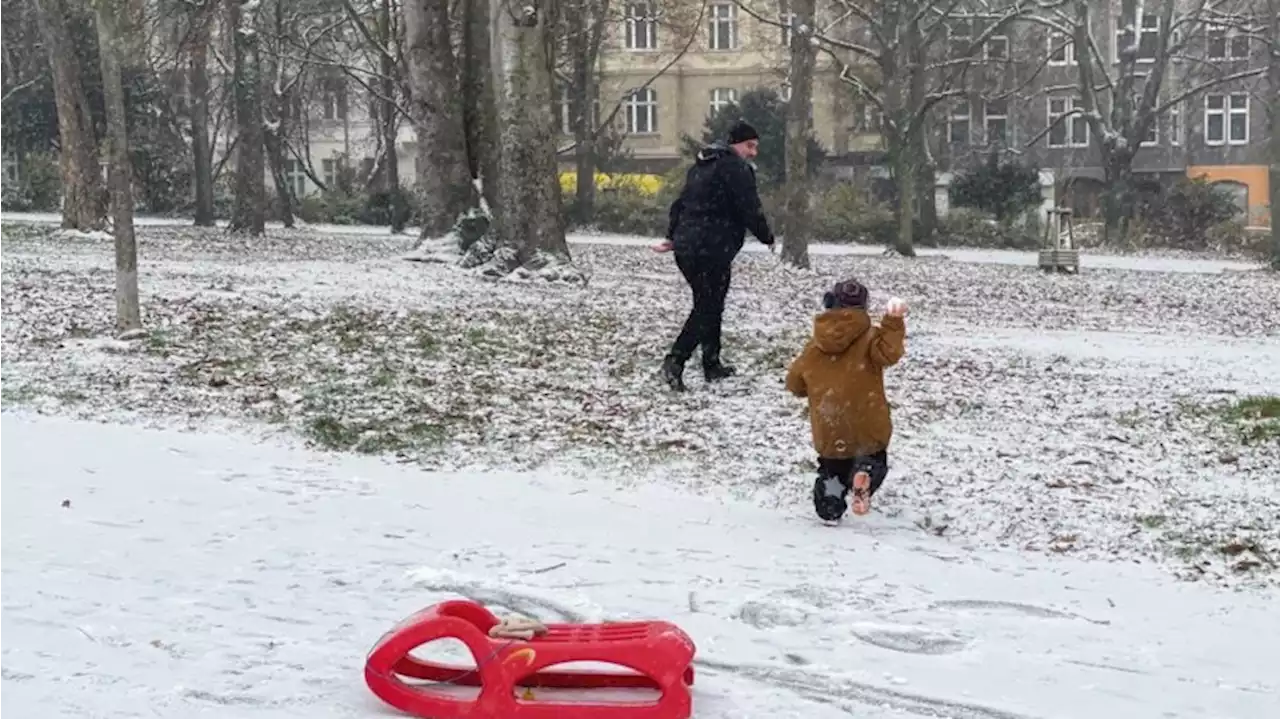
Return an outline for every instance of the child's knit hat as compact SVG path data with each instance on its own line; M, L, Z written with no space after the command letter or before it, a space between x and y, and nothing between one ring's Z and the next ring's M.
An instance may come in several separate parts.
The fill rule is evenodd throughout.
M823 301L824 307L828 309L843 308L853 308L866 309L868 301L868 289L857 281L851 279L836 283L832 289L824 294Z

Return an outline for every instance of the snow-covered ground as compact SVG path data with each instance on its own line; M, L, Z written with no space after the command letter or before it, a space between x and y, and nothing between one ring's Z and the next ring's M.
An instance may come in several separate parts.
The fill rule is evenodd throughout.
M556 473L437 473L371 458L318 452L242 436L116 426L10 411L3 414L3 708L6 717L167 717L308 718L396 716L364 688L361 671L366 652L385 630L420 607L462 595L550 621L664 617L683 626L698 646L694 707L697 719L861 717L985 719L1114 717L1270 719L1280 714L1280 620L1274 592L1235 593L1173 580L1150 565L1087 563L1071 557L964 548L877 514L836 528L821 527L802 506L772 509L722 496L697 497L661 484L626 486L604 476L582 478Z
M1159 272L1202 273L1235 272L1256 270L1259 263L1169 252L1132 255L1120 255L1097 251L1087 250L1081 253L1081 264L1083 269L1108 269ZM1038 260L1037 252L1013 250L954 247L950 248L917 248L921 257L971 263L1035 266ZM393 234L386 226L313 224L297 220L297 227L317 234L409 238L418 236L418 227L409 227L399 234ZM571 244L595 244L619 246L649 246L655 242L654 238L610 233L574 233L568 238ZM871 256L883 254L883 246L860 244L818 244L811 245L810 252L815 255L852 255ZM2 219L12 223L60 224L62 218L58 213L5 212ZM192 221L186 218L140 216L134 219L136 225L148 227L189 227ZM767 248L752 241L744 249L748 252L768 252ZM267 223L268 228L279 230L283 227L277 222ZM226 227L226 221L218 221L218 227Z
M1274 584L1280 577L1280 432L1240 419L1239 400L1280 393L1280 281L1263 272L1185 273L1094 268L1078 276L1045 276L1029 266L817 254L813 271L787 270L768 253L748 252L738 262L726 320L726 355L742 369L739 378L708 388L690 367L692 392L677 397L661 390L655 370L688 307L688 292L669 257L630 245L575 244L574 259L590 278L585 286L493 281L438 265L403 261L413 238L275 231L250 241L213 230L143 225L139 238L142 305L149 336L141 342L113 341L113 250L108 238L50 235L51 227L4 224L3 402L7 408L160 426L223 427L305 439L318 447L392 456L436 470L538 469L745 498L776 511L805 511L814 462L802 404L781 389L786 365L803 344L822 291L836 278L859 276L871 287L874 308L895 294L909 301L908 357L886 377L896 425L889 476L877 509L904 531L942 536L964 550L998 547L1119 562L1158 562L1180 576L1226 585Z

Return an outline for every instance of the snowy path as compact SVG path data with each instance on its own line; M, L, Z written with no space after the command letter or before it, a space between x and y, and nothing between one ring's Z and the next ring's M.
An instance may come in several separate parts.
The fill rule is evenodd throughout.
M1235 272L1256 270L1259 263L1206 257L1183 257L1152 255L1117 255L1085 249L1081 254L1081 264L1083 269L1109 269L1156 272L1205 273ZM1036 266L1038 261L1037 252L1013 250L955 247L941 248L916 248L920 257L945 258L964 263ZM569 236L569 243L623 246L649 246L656 241L651 237L606 233L574 233ZM359 235L389 237L393 236L387 226L312 224L299 221L296 228L331 235ZM810 253L817 255L853 255L878 256L884 252L883 246L875 245L817 243L810 246ZM61 216L55 213L5 212L4 221L55 224L61 223ZM146 226L191 226L191 220L186 218L152 217L135 217L135 224ZM743 249L748 252L769 252L765 246L750 239ZM417 236L417 228L407 228L397 236L409 238ZM280 222L268 222L268 229L282 229ZM226 226L226 221L219 221L219 226Z
M967 554L878 515L831 530L800 516L729 501L690 497L656 485L624 489L603 480L590 483L549 475L444 475L357 458L258 444L239 437L148 430L7 413L3 414L3 709L12 717L365 717L390 715L363 686L360 670L365 653L382 632L418 607L461 592L552 617L662 616L677 621L695 638L701 662L695 697L695 717L944 717L983 719L1022 717L1273 717L1279 715L1280 617L1274 595L1231 593L1169 581L1153 567L979 552Z

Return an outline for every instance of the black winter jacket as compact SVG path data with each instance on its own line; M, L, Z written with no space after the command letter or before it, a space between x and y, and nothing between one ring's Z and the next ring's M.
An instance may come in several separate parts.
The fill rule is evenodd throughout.
M731 260L742 248L748 229L762 244L773 245L774 238L763 212L757 189L754 169L726 145L714 144L698 152L695 163L688 171L684 188L670 208L667 239L671 240L677 253L706 255Z

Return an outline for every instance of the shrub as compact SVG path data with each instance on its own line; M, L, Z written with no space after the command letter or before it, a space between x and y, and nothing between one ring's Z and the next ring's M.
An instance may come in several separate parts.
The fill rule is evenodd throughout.
M2 208L11 211L54 211L59 209L61 194L61 176L56 153L48 152L28 153L19 163L19 181L15 183L4 182Z
M1038 170L1013 162L1001 162L996 154L992 152L984 164L958 175L950 189L951 203L957 207L973 208L989 213L1002 223L1009 223L1042 200Z
M832 185L818 195L814 204L813 236L816 240L834 242L852 242L886 244L892 241L897 228L893 212L887 205L874 200L867 188L853 183L841 182Z
M937 244L945 246L963 246L1005 249L1026 249L1038 246L1040 239L1035 233L1034 227L1029 224L1019 226L1009 222L1001 222L991 214L968 207L952 209L945 218L940 218L937 235Z
M1202 178L1190 179L1183 178L1164 193L1147 199L1140 213L1146 220L1149 231L1160 245L1184 249L1206 249L1210 248L1209 229L1235 219L1238 209L1229 193Z

